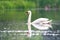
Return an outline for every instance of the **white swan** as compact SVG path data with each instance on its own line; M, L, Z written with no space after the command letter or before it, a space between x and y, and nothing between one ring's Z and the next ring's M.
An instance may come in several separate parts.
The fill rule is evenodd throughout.
M28 24L27 22L28 26L28 29L29 33L28 33L31 38L31 25L32 25L36 28L40 30L46 30L50 28L48 27L52 27L51 24L52 20L50 20L47 18L39 18L32 22L31 21L31 17L32 13L29 9L29 11L27 11L28 16L29 14L28 19Z

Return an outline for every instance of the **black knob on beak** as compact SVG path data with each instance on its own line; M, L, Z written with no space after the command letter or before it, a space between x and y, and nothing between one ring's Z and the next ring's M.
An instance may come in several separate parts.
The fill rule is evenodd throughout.
M27 15L30 15L28 14L30 13L26 12Z

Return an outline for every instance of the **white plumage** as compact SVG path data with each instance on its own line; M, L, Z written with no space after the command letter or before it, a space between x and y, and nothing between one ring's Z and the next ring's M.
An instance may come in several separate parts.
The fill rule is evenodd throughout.
M29 16L28 17L28 24L27 22L28 26L28 32L29 30L28 34L30 35L27 36L31 37L31 25L32 25L36 28L40 30L48 30L51 26L52 28L51 24L52 20L50 20L47 18L39 18L32 22L31 23L31 18L32 12L30 10L28 11L27 12Z
M52 20L50 20L47 18L38 18L40 19L36 19L36 20L32 22L32 25L36 28L40 30L46 30L50 28L51 26L52 28L51 24Z

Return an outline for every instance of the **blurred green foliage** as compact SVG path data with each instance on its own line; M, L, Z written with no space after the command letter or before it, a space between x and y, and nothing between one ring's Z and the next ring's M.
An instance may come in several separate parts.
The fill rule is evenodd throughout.
M26 11L23 11L30 8L34 8L35 6L34 2L32 2L22 0L19 0L15 1L0 1L0 10L1 14L0 12L1 17L0 15L0 20L6 21L7 20L24 20L25 18L25 13L24 12ZM31 4L32 3L32 6L28 4Z
M30 9L34 9L34 8L44 8L45 6L50 6L50 8L59 8L60 7L59 3L60 1L58 0L55 1L55 0L0 0L0 21L11 21L14 20L17 21L17 20L20 21L21 20L21 21L23 20L23 21L26 20L26 15L25 15L25 11L30 10ZM45 10L40 10L40 11L37 10L37 11L36 10L32 10L33 13L33 16L35 19L40 17L48 17L48 18L52 18L52 19L59 19L59 16L60 14L59 14L60 12L59 12L60 10L59 11L49 11L49 12L46 12ZM37 15L37 17L34 16L34 15ZM39 12L38 14L37 12ZM35 20L32 18L33 20ZM35 11L36 11L36 12ZM36 13L37 13L37 14Z

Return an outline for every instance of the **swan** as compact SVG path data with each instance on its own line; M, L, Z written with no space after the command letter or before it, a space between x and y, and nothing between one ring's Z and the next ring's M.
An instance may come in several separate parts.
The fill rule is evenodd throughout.
M47 18L39 18L35 20L32 22L31 21L31 17L32 13L29 9L26 13L28 14L28 23L27 21L28 29L28 36L31 37L31 25L40 30L49 30L47 29L52 28L51 24L52 20L50 20Z

